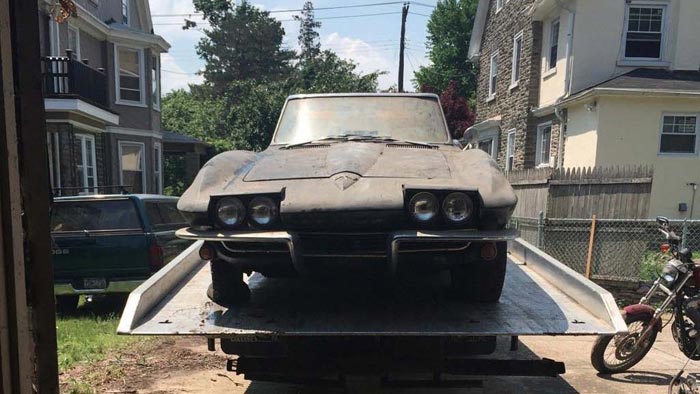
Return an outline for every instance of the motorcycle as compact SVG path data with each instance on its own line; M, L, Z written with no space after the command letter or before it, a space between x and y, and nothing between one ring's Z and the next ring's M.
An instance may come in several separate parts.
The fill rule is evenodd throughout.
M623 315L629 333L598 337L591 352L591 362L594 368L601 373L607 374L624 372L640 362L650 350L663 326L662 316L669 312L673 314L668 322L672 322L671 328L673 337L679 348L689 359L700 360L700 353L697 346L700 340L700 267L693 262L691 249L681 246L681 238L671 230L669 220L663 216L656 219L659 226L658 230L664 235L667 241L661 248L662 253L670 253L671 257L647 293L641 299L639 303L624 307ZM667 296L657 308L650 305L651 299L659 291Z

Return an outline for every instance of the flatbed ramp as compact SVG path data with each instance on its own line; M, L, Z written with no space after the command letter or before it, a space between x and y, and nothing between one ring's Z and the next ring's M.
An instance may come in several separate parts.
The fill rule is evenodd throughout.
M439 276L391 286L373 280L317 281L298 279L267 279L256 273L248 279L253 298L248 306L227 309L210 302L205 295L210 281L209 265L198 257L199 242L194 244L130 295L118 329L119 334L148 335L194 335L212 338L233 338L263 335L284 336L456 336L597 335L624 332L626 327L612 296L606 291L521 239L517 239L509 245L510 255L502 298L498 304L476 304L449 300L445 276Z

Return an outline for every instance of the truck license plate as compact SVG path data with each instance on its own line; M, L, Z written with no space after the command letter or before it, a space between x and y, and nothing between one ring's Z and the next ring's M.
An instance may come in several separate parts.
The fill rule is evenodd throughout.
M84 289L105 289L107 286L106 279L104 278L85 278L87 279L83 279L83 285Z

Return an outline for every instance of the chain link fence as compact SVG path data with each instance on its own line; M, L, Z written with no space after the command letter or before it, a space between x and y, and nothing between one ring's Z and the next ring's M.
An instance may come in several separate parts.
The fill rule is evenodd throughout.
M665 242L663 235L657 230L658 226L655 220L634 220L597 219L594 224L593 219L565 219L512 217L511 227L520 230L521 237L578 272L585 273L588 260L590 239L593 235L590 263L591 278L621 281L638 281L643 278L644 262L649 255L658 252L661 244ZM683 240L683 245L700 252L700 220L686 221L671 221L671 227Z

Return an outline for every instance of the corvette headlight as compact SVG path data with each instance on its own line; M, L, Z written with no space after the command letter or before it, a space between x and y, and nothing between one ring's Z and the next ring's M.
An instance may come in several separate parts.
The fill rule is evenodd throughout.
M439 210L439 203L436 197L432 193L426 192L420 192L412 197L409 203L409 212L416 221L423 222L429 222L435 218Z
M237 198L233 197L226 197L219 200L216 206L216 214L217 218L224 226L233 227L242 223L245 217L246 211L244 204Z
M253 198L249 205L249 217L256 225L266 226L275 222L278 216L278 211L277 204L271 198L262 196Z
M473 211L473 203L471 198L466 194L458 192L453 192L446 196L442 205L442 212L447 220L454 223L460 223L469 219Z

